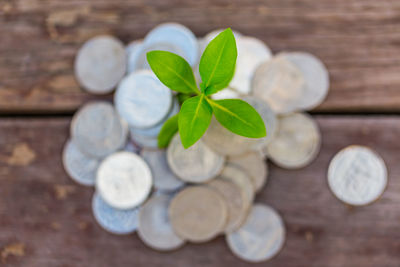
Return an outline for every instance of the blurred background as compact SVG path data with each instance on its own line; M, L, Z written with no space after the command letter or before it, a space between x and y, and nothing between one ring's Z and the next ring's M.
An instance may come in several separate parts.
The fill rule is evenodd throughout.
M162 266L253 266L234 257L226 246L223 237L202 245L190 244L175 252L166 254L149 250L134 236L114 236L100 229L93 219L90 204L93 191L73 183L62 168L61 151L68 136L71 117L80 106L92 99L112 99L112 95L93 96L82 90L75 79L73 67L74 58L80 46L91 37L101 34L112 34L125 43L142 38L153 28L162 22L176 22L187 26L199 37L215 29L229 27L243 34L261 39L276 53L284 51L303 51L312 53L322 60L330 73L330 90L325 102L311 112L320 127L322 135L322 147L318 158L310 165L299 171L285 170L272 165L267 186L257 198L259 202L267 203L279 211L286 223L287 237L285 247L279 255L261 266L289 267L294 266L400 266L399 228L400 212L397 204L400 200L399 166L400 106L400 2L393 0L311 0L213 1L109 0L0 0L0 266ZM326 171L330 160L337 151L353 143L371 146L383 157L389 170L389 186L379 201L367 207L351 208L338 201L327 188Z

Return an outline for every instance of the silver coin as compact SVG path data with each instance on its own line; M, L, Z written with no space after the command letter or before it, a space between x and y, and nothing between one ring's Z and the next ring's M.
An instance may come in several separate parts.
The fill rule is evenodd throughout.
M136 61L137 63L137 60L140 56L142 49L143 44L143 40L134 40L127 45L125 49L126 49L127 57L127 73L130 73L135 71L138 70L136 66L137 66Z
M243 155L231 157L228 158L228 163L238 166L248 174L251 179L255 192L259 192L264 186L267 180L268 174L268 165L264 160L259 153L255 152L251 152Z
M186 150L183 146L179 134L176 134L173 138L167 150L167 161L172 171L181 179L186 182L195 183L203 183L217 176L224 166L225 158L212 151L202 140L197 141L197 142Z
M69 139L64 146L63 155L63 162L64 168L70 177L76 182L83 185L89 186L93 186L95 183L97 169L100 163L100 159L89 156L81 152L75 144Z
M275 113L282 114L289 113L295 111L300 100L306 84L305 78L299 68L283 56L278 56L259 65L254 74L252 82L252 94L256 97L261 99L269 104L271 108Z
M126 66L127 66L125 49L121 41L111 36L98 36L87 41L80 49L75 60L75 74L78 81L88 92L96 94L105 94L111 92L126 72Z
M71 138L81 151L91 156L99 158L106 156L123 147L126 143L128 130L125 122L121 120L117 113L114 109L112 105L106 102L92 102L82 107L74 116L71 123Z
M102 228L111 233L120 235L133 233L137 229L138 225L138 217L139 209L120 210L112 207L105 202L98 193L94 193L92 200L92 211L94 216L96 220Z
M118 87L114 97L114 102L117 110L121 117L126 120L131 127L142 128L148 128L158 124L165 118L170 110L172 103L172 95L170 90L160 82L156 76L150 71L145 71L143 70L130 74L122 80Z
M160 194L151 198L140 208L139 215L138 236L146 245L156 250L165 251L174 250L184 245L185 241L174 233L169 220L168 210L171 199L171 196Z
M293 52L289 53L283 53L281 57L284 57L298 68L305 80L305 86L303 86L303 90L304 89L296 103L297 110L310 110L316 107L321 104L326 97L329 89L329 75L327 70L325 66L318 58L311 54L303 52Z
M226 235L226 240L229 247L236 256L243 260L251 262L262 262L270 259L277 255L284 245L285 237L285 226L280 216L275 210L268 206L261 204L255 204L252 208L250 213L244 225L236 231Z
M254 143L257 143L253 147L253 149L257 150L261 147L264 147L272 141L276 134L278 126L278 122L277 118L275 114L266 102L258 98L250 96L245 97L241 98L249 104L258 112L262 119L265 125L267 134L266 137L259 139L255 139Z
M350 146L336 153L329 166L328 173L328 183L331 190L338 199L348 204L357 206L360 205L366 205L378 199L384 191L387 185L387 168L382 158L369 148L362 146Z
M163 191L174 191L180 188L184 185L184 182L176 177L176 176L171 170L167 162L166 150L152 150L144 149L141 151L141 155L146 162L147 162L151 169L153 178L153 182L155 189Z
M152 176L150 168L142 158L135 154L130 152L123 151L112 154L102 161L98 169L96 181L96 190L107 203L111 206L118 209L129 209L134 208L146 200L151 190L152 184Z
M153 137L145 136L137 134L133 134L131 130L130 135L130 137L133 143L141 148L154 149L158 149L158 137Z
M276 137L267 146L267 152L270 158L274 163L283 168L294 169L304 167L313 161L316 157L319 151L321 142L321 135L318 126L310 116L302 113L294 113L286 115L280 117L278 131Z
M131 127L130 129L131 135L135 136L138 135L148 137L158 137L159 134L165 122L170 118L175 115L179 113L180 109L180 106L178 101L174 98L173 99L173 103L171 111L168 114L166 118L155 126L154 127L142 129L138 128Z
M267 46L261 41L255 38L249 37L241 37L236 39L237 48L238 56L237 54L236 68L234 76L229 86L236 89L238 91L243 94L250 94L251 90L251 82L255 71L260 64L270 59L271 57L271 52Z
M188 28L180 24L174 23L165 23L160 25L159 25L150 31L145 38L144 43L147 45L152 45L158 43L167 43L178 48L179 51L183 51L179 55L183 57L191 66L195 66L197 64L198 60L199 49L196 37Z

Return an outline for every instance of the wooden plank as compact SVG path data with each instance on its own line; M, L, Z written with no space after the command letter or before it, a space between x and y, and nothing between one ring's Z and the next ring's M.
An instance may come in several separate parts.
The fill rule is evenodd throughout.
M240 261L231 254L222 237L208 243L196 245L190 244L173 253L158 253L144 246L137 236L114 236L102 230L96 223L91 213L91 198L93 190L73 183L64 172L61 162L61 151L68 134L69 118L39 119L0 119L0 265L40 267L45 266L81 267L94 266L100 267L119 266L229 266L320 267L351 267L355 266L372 267L378 266L393 267L400 265L399 233L398 228L400 216L400 183L397 178L400 174L399 155L400 117L341 117L319 116L317 120L323 135L322 149L316 161L302 170L290 171L271 166L267 186L257 198L258 202L266 203L277 209L284 219L287 229L287 240L284 248L278 256L268 263L253 265ZM348 208L333 196L327 187L326 172L330 160L338 150L350 144L362 144L370 146L381 154L389 169L389 185L381 199L370 206L358 208Z
M397 30L400 26L400 2L396 0L335 0L306 0L302 1L288 0L265 0L261 1L223 0L191 1L131 0L103 0L99 1L79 0L21 0L17 1L3 0L0 4L0 113L19 112L70 112L92 97L82 92L74 79L72 69L74 57L79 46L86 40L94 35L106 33L114 34L125 42L144 37L147 32L159 23L170 21L182 22L200 36L215 28L225 27L229 26L245 34L257 37L269 44L273 51L296 50L308 51L320 57L327 65L331 74L332 86L326 102L316 110L326 112L335 111L400 111L400 75L400 67L398 63L400 59L400 35Z

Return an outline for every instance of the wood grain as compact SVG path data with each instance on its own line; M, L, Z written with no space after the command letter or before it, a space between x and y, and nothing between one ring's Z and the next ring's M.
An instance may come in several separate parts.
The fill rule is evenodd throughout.
M171 21L182 23L192 29L196 35L201 36L214 29L229 26L245 34L260 38L268 44L274 52L299 50L311 52L319 57L326 63L331 75L331 90L326 101L316 110L323 112L367 111L378 112L400 112L400 64L400 35L398 31L400 24L400 2L396 0L305 0L301 1L291 0L211 0L203 1L193 0L183 1L147 0L93 0L0 0L0 113L49 112L70 112L93 97L83 92L76 83L73 74L73 60L79 46L90 37L100 34L114 34L126 43L134 39L143 38L148 31L159 23Z
M323 142L319 157L309 166L299 171L287 171L271 165L268 184L256 200L276 208L283 217L287 228L287 239L284 248L279 255L270 262L259 264L249 264L236 259L228 249L222 237L208 243L197 245L189 244L172 253L158 253L144 246L135 234L128 236L114 236L102 230L96 223L91 213L91 197L94 190L73 183L62 169L61 152L68 135L70 118L31 119L0 119L0 266L27 266L32 267L55 266L71 267L148 266L221 266L328 267L380 266L395 267L400 265L399 227L400 217L400 183L398 178L400 174L400 144L397 139L400 134L400 118L387 116L365 117L342 117L320 116L316 118L322 132ZM330 160L337 151L350 144L365 144L376 150L384 158L389 170L389 185L381 199L372 205L359 208L349 208L337 200L327 188L326 171Z

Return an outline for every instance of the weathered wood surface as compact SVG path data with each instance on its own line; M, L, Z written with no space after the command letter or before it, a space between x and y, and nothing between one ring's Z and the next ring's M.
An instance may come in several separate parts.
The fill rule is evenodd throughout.
M45 112L70 112L92 97L81 91L74 79L72 67L75 54L79 46L86 40L94 35L106 33L114 34L126 43L134 39L141 38L152 28L161 22L174 21L183 23L200 36L216 28L229 26L245 34L257 37L268 43L274 52L285 50L301 50L313 53L322 59L327 65L331 75L331 89L327 101L316 110L325 112L362 111L382 111L391 112L400 110L400 33L400 2L396 0L303 0L272 0L254 1L232 0L186 1L142 0L67 0L0 0L0 113Z
M271 166L269 180L266 187L256 201L268 204L277 209L284 219L287 229L287 241L281 253L270 262L253 265L240 261L231 254L222 237L208 243L197 245L188 244L174 253L158 253L144 246L135 234L128 236L114 236L102 230L96 223L91 213L91 203L92 189L77 185L69 179L63 170L61 160L61 152L68 135L69 118L31 119L0 119L0 266L27 266L32 267L55 266L71 267L148 266L263 266L286 267L352 267L356 266L371 267L400 267L399 225L400 221L400 174L399 155L400 117L342 117L320 116L316 118L321 128L323 139L322 149L316 161L302 170L290 171ZM350 144L367 144L381 154L389 169L389 185L381 199L372 205L359 208L349 208L337 200L327 188L326 172L330 160L338 150Z

